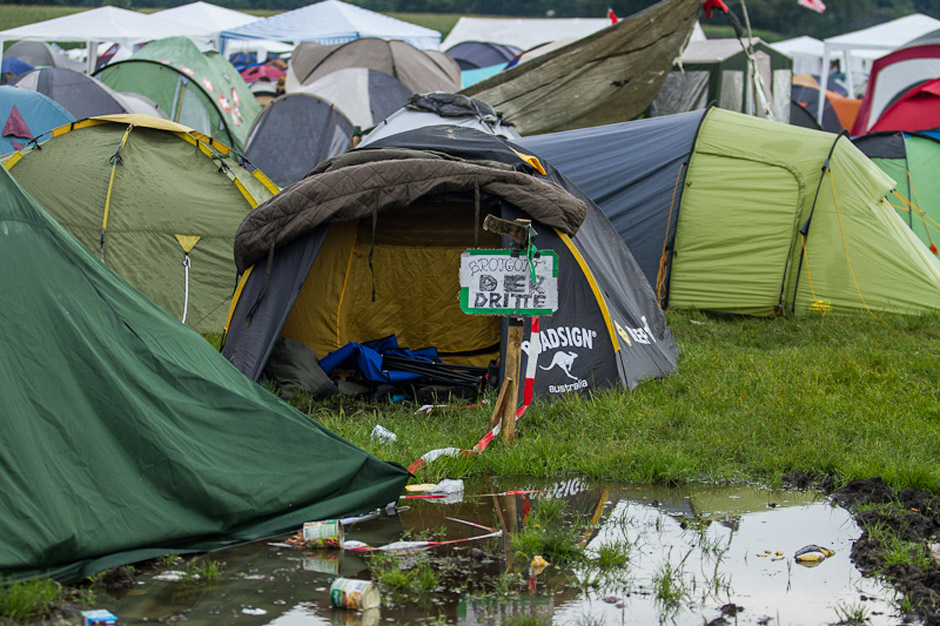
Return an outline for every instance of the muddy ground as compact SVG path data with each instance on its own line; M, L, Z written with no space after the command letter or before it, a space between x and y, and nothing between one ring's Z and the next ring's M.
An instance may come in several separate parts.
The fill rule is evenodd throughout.
M850 512L863 532L852 548L851 559L863 574L882 577L906 598L910 617L929 626L940 626L940 553L940 526L940 498L925 492L912 489L896 490L879 478L855 480L838 489L831 478L816 480L800 471L783 477L783 487L805 490L814 489L825 493L837 504ZM111 597L119 597L135 586L137 575L161 567L158 560L113 569L99 576L94 587L98 593L105 590ZM80 609L78 603L64 603L55 607L46 618L32 624L73 624ZM910 554L898 556L899 547ZM80 586L73 589L74 594L81 594ZM13 624L0 618L0 624Z
M889 582L909 600L913 615L920 619L927 626L940 626L940 567L935 547L940 539L940 498L923 491L912 489L895 490L879 477L853 480L838 490L833 490L834 481L830 478L817 482L799 471L784 477L784 486L803 489L817 488L829 494L833 501L851 512L863 533L853 546L851 557L857 568L865 575L879 575ZM897 553L897 545L903 545L910 553L908 559L899 559ZM885 542L886 534L905 543Z

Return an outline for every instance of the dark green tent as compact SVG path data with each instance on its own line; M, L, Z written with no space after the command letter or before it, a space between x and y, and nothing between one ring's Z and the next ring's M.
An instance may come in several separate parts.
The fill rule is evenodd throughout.
M397 499L409 475L402 467L378 460L293 409L238 372L200 336L158 308L97 259L36 205L3 169L0 173L0 256L12 270L0 273L2 339L0 421L5 443L0 448L0 568L4 582L39 575L68 579L171 552L202 551L273 535L301 527L303 521L338 517L368 511Z

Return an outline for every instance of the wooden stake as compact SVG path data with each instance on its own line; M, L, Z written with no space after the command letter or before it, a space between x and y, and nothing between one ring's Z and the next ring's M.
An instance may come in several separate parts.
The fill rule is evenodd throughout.
M508 376L504 376L498 395L490 421L490 429L494 428L497 424L502 416L504 411L504 405L506 402L508 394L507 395L508 388L512 382L512 378Z
M515 434L515 420L516 404L518 400L520 363L521 359L521 346L523 334L523 319L514 317L510 318L507 339L505 377L509 383L506 390L507 396L503 406L503 420L502 431L504 443L508 445L513 443Z

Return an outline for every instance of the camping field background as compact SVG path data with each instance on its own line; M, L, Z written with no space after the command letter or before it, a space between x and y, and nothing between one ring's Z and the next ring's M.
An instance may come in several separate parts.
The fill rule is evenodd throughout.
M439 461L427 468L428 478L485 473L548 475L571 473L639 481L756 480L777 484L785 473L798 470L843 481L877 474L899 487L917 487L940 493L940 340L940 318L821 317L760 319L709 317L698 313L666 312L682 353L676 375L646 383L632 391L610 391L587 403L577 399L534 407L519 426L519 442L509 449L495 444L481 457ZM295 402L334 431L386 459L408 464L429 449L449 445L472 446L486 430L488 408L468 410L442 409L428 419L405 409L320 404L301 398ZM0 30L80 11L85 7L37 5L0 5ZM409 13L393 15L446 33L458 19L458 14ZM377 420L398 434L398 445L381 448L368 437ZM277 12L253 10L263 17Z
M28 5L0 4L0 30L3 30L67 15L86 10L91 7L77 6L49 5ZM439 31L446 35L460 17L455 14L417 13L389 13L391 16ZM249 9L245 12L261 17L265 17L281 12L273 10L253 10ZM151 13L158 9L146 9L142 12Z

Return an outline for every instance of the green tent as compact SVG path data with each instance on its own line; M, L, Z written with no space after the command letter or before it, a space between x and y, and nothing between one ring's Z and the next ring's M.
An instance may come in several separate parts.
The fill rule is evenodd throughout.
M242 153L252 123L262 109L253 94L236 69L216 51L200 52L190 39L183 37L171 37L149 43L127 59L107 65L94 75L117 92L132 92L148 97L173 120L199 131Z
M299 529L304 521L342 517L370 511L397 500L409 476L404 468L377 459L314 422L241 374L205 340L157 308L83 247L2 170L0 177L0 255L12 270L0 273L2 339L0 421L5 442L0 448L0 568L5 582L42 574L68 580L121 564L176 552L209 550Z
M45 210L75 235L85 246L162 308L202 333L221 331L237 278L233 257L234 234L243 217L253 208L273 195L277 188L257 170L253 175L237 164L225 145L177 124L145 116L108 116L75 123L56 129L49 140L11 155L4 165Z
M521 145L549 161L599 204L628 246L665 308L692 308L751 315L802 314L934 313L940 309L940 262L901 219L884 197L896 184L843 135L798 127L712 107L706 110L523 139ZM602 167L598 165L598 145L604 150Z
M847 137L778 124L774 134L767 134L768 121L712 109L702 124L688 168L679 213L668 293L670 307L726 310L749 314L769 314L782 302L792 310L918 312L936 309L940 285L940 265L914 238L883 198L895 183L859 154ZM787 158L780 158L785 145Z
M876 132L853 139L854 144L869 156L876 165L897 182L896 194L889 196L891 203L899 212L903 220L927 246L940 246L940 178L937 174L937 164L940 159L940 141L935 133L897 132Z

